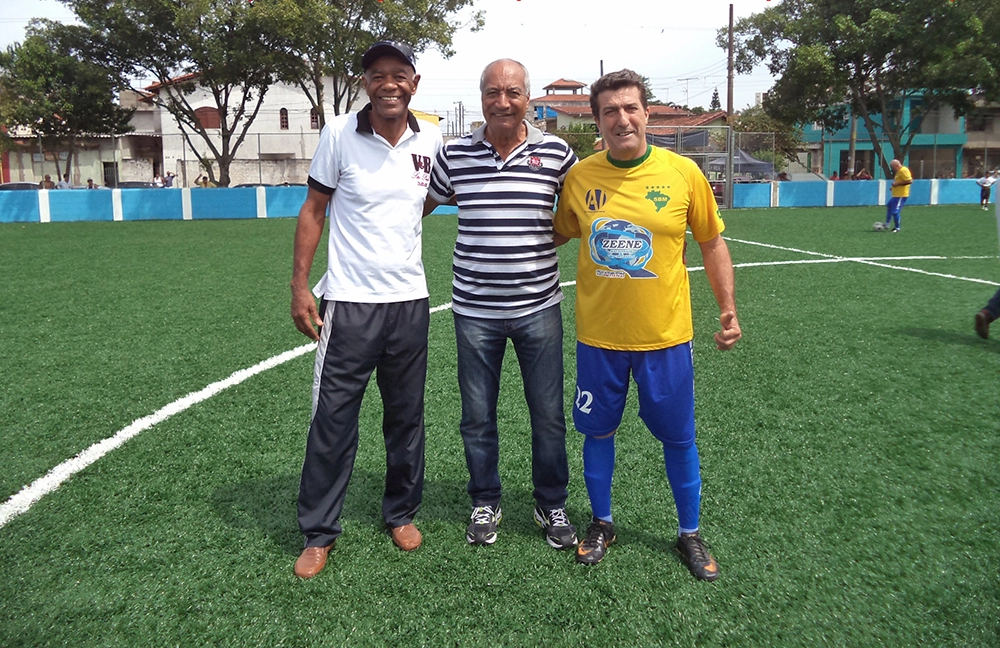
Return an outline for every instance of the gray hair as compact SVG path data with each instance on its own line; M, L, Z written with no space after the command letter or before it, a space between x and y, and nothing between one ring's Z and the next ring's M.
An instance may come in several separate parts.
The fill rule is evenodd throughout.
M479 86L481 94L485 89L486 73L494 64L505 62L515 64L522 69L524 76L524 90L526 95L530 98L530 76L528 71L524 65L517 61L509 58L505 58L503 59L499 59L488 64L484 69L481 75L480 84Z

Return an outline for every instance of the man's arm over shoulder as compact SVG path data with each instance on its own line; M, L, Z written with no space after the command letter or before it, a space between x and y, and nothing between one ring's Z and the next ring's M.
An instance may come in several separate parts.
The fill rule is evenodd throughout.
M578 180L580 165L574 165L568 171L557 198L556 210L553 218L554 242L557 246L565 243L569 238L581 238L581 226L574 205L573 195L581 184Z
M557 207L563 197L566 177L567 177L571 168L579 162L579 159L571 147L567 143L560 139L565 149L565 155L561 165L558 179L559 187L556 194ZM566 235L558 231L555 226L555 218L554 223L553 242L556 247L563 245L569 241L573 236ZM575 222L576 218L570 210L570 214ZM578 233L575 237L579 237Z
M432 169L424 215L429 214L438 204L449 204L455 197L455 192L452 184L449 160L449 150L448 145L443 145L438 151L433 160ZM433 206L428 211L428 206L433 201Z

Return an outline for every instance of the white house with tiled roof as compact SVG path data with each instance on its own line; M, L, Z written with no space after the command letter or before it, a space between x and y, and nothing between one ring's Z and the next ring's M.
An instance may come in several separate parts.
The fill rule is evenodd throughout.
M309 164L319 138L319 118L308 98L298 86L275 82L269 87L261 106L230 166L231 184L262 182L272 184L306 182ZM209 159L213 157L201 135L191 133L185 138L178 123L165 108L155 103L151 97L170 90L165 86L196 79L196 74L170 80L167 84L158 82L146 87L147 97L144 101L157 113L162 141L162 170L175 172L181 186L191 186L201 170L192 146ZM221 120L215 100L209 89L198 86L185 97L201 124L213 138L216 146L221 148ZM325 117L329 121L335 114L332 98L332 79L327 76L324 80L326 91ZM355 111L369 101L362 88L356 101L348 108ZM231 109L239 105L239 95L235 92L229 103ZM247 110L252 110L254 102L249 102ZM152 166L161 167L157 159ZM239 137L239 129L232 137Z

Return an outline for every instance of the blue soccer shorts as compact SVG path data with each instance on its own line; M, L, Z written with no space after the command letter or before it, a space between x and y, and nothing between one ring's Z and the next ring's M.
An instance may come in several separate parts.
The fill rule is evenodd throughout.
M648 351L622 351L597 348L577 342L577 387L573 415L575 427L586 436L606 436L621 426L631 374L637 384L639 397L639 416L657 439L665 444L677 447L689 447L695 439L693 363L691 342L663 349Z
M892 197L887 203L887 223L890 218L898 218L901 211L907 201L907 197Z

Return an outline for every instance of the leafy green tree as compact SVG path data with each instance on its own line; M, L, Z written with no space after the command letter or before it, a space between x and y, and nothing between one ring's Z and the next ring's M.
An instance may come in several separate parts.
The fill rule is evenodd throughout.
M734 116L732 127L737 134L737 143L738 147L749 152L757 158L775 162L781 171L787 166L787 162L797 160L799 151L804 145L801 129L793 124L779 120L771 116L760 105L748 108ZM783 161L779 166L777 160Z
M667 104L655 98L655 94L652 88L652 82L648 77L641 75L642 82L644 87L648 106L649 105L675 105L671 103Z
M278 31L286 55L278 69L278 77L282 80L301 87L319 116L321 128L326 122L324 76L332 79L332 103L336 114L346 111L359 95L362 71L361 56L372 43L382 40L395 40L407 43L418 53L435 46L446 58L454 53L451 47L453 34L460 28L467 27L476 32L483 24L482 12L473 12L464 22L455 16L463 10L472 6L474 0L409 0L405 2L381 2L377 0L257 0L254 9Z
M596 124L592 122L587 123L574 123L564 128L558 130L555 134L564 140L573 150L579 159L583 159L595 153L595 143L598 136Z
M117 91L124 82L115 70L92 58L84 30L77 26L67 26L47 21L33 21L28 28L24 42L10 47L0 54L0 124L7 126L27 126L42 137L43 146L54 152L64 150L68 151L66 173L72 166L78 137L88 135L130 132L129 119L133 111L119 107L115 100ZM56 175L64 174L56 155ZM0 132L0 137L11 143L8 132Z
M719 93L717 88L715 88L712 96L709 108L710 111L716 111L721 110L721 103Z
M93 41L103 60L133 77L157 79L156 92L150 100L166 109L178 123L183 136L214 184L228 186L230 179L229 168L261 107L266 93L275 80L275 71L281 56L281 39L272 21L265 20L251 3L235 0L63 0L92 31ZM218 111L220 128L208 128L195 113L196 106L206 95ZM220 174L216 178L214 162Z
M954 3L930 0L785 0L736 23L736 71L746 73L762 61L777 79L764 104L768 114L786 123L821 122L828 131L842 128L852 114L858 117L877 151L881 149L879 131L885 135L896 158L905 158L927 112L948 105L960 112L970 109L969 90L982 84L984 70L992 69L982 47L983 22L978 14L995 0L958 0ZM725 49L726 29L720 31L716 42ZM888 159L881 162L888 174Z

